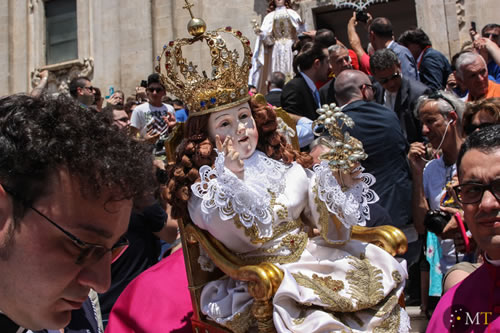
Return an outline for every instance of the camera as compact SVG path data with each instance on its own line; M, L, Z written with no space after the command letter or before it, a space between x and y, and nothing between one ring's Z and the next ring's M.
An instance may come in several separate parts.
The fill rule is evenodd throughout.
M451 214L444 212L440 210L429 210L426 214L424 220L424 224L427 229L431 232L437 235L441 234L444 228L451 218Z
M148 84L146 80L141 80L140 86L146 88L147 88Z
M359 22L367 23L369 17L366 12L362 11L357 11L356 14L356 20Z

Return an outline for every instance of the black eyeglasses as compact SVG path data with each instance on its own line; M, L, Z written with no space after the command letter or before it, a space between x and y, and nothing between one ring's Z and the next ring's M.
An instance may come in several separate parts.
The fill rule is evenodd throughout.
M489 190L497 200L500 200L500 179L496 179L489 184L469 183L458 185L453 187L459 201L464 204L472 204L477 203L481 201L484 193L487 190Z
M465 125L464 131L467 136L471 134L475 131L479 129L479 130L485 127L487 127L495 124L493 123L481 123L483 124L473 125L475 124L470 124L466 126Z
M447 98L441 93L439 91L435 91L428 95L429 100L430 99L437 100L441 99L448 103L451 107L453 111L456 111L454 104Z
M486 33L482 35L482 37L487 38L497 39L499 36L498 34L490 33Z
M156 92L156 93L160 93L164 91L164 88L147 88L147 91L151 93Z
M383 85L390 81L400 77L401 75L401 73L399 72L397 72L395 73L389 77L380 79L378 79L379 83Z
M94 244L83 241L59 225L51 219L31 205L26 206L35 212L66 235L80 251L80 252L74 264L80 265L84 265L97 262L110 251L111 255L112 261L120 256L129 244L128 239L123 235L114 246L110 249L104 246L98 244ZM5 191L17 200L23 202L16 194L5 186L2 185Z

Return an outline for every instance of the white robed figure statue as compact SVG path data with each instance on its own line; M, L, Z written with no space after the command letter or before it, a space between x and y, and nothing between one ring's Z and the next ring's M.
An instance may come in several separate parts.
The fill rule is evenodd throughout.
M277 71L282 72L286 77L286 81L290 80L294 76L292 47L298 35L306 30L301 18L298 13L290 8L290 0L271 0L268 9L270 11L265 17L260 27L255 29L258 36L255 44L254 53L252 60L252 68L249 77L249 84L256 86L258 91L264 93L266 92L265 84L271 73Z

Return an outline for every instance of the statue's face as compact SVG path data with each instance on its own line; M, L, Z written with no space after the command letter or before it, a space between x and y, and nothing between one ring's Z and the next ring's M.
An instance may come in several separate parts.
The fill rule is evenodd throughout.
M244 103L234 107L210 114L208 123L210 138L215 141L217 134L220 138L221 142L224 142L229 137L232 141L233 149L239 153L239 158L243 160L251 156L254 152L257 146L258 140L258 131L250 109L248 103Z
M276 7L280 7L285 5L285 0L275 0L275 3Z

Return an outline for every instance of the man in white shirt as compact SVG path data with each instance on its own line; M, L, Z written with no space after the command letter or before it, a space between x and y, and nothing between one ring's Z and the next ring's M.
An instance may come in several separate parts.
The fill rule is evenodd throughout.
M149 102L140 105L135 108L132 114L131 121L130 130L133 137L137 137L152 142L156 142L160 135L166 133L170 127L174 126L176 121L175 116L175 110L172 105L163 104L162 99L165 95L165 88L161 82L159 74L153 73L148 78L147 91Z

